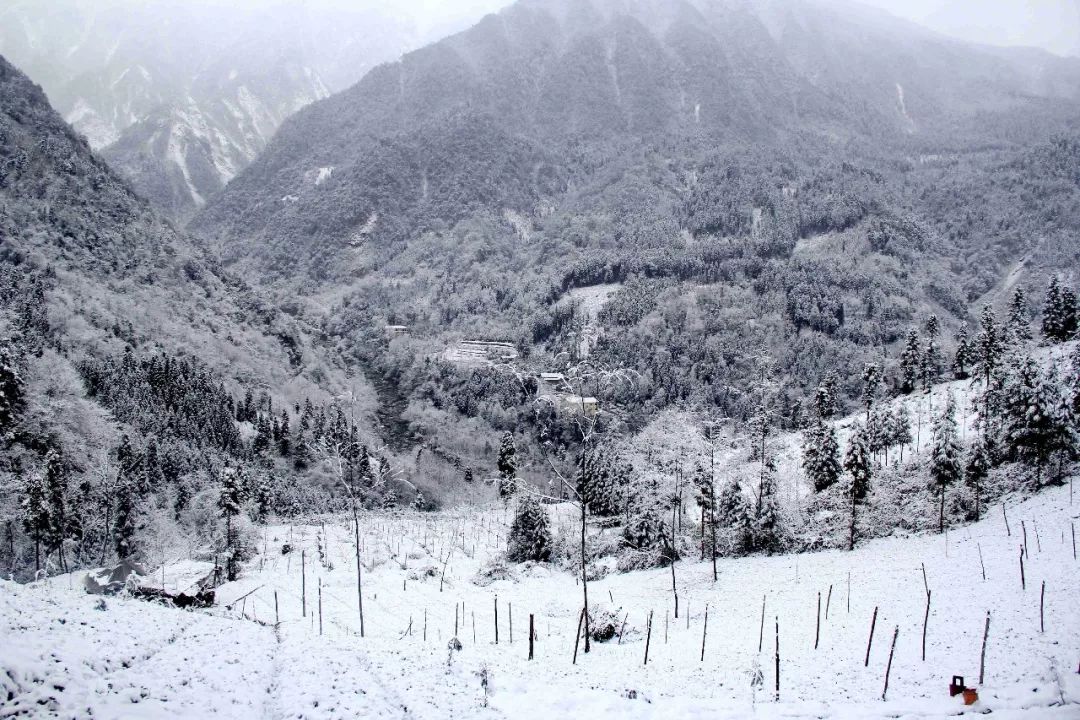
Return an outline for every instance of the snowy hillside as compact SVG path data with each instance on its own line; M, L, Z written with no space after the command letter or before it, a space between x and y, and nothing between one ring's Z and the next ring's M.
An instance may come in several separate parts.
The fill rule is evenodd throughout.
M218 588L218 605L210 612L183 612L131 599L102 599L82 593L78 578L63 577L27 586L0 583L1 717L46 714L62 717L517 717L827 717L944 717L964 710L946 691L954 673L980 690L975 712L993 711L996 717L1076 717L1079 711L1080 581L1073 540L1080 504L1070 504L1070 489L1062 486L1017 504L997 505L982 522L945 535L871 541L854 551L721 560L715 585L707 562L675 565L681 617L674 619L670 569L612 575L590 584L590 599L626 618L625 633L572 660L581 593L571 575L539 566L513 566L506 576L488 583L482 571L503 543L505 528L502 508L433 515L370 514L361 517L365 637L360 638L351 529L342 522L267 529L264 551L247 563L241 580ZM991 615L983 684L977 683L986 612ZM891 641L898 629L887 700L881 700ZM926 599L923 566L931 597L924 662L921 647ZM529 614L535 616L535 659L527 660ZM776 623L779 627L780 700L775 699ZM1026 533L1028 543L1023 590L1018 556ZM646 617L655 614L646 666ZM875 607L878 619L866 665L867 642ZM456 623L462 650L447 650ZM1044 631L1040 629L1040 597L1045 583ZM766 622L759 653L763 599ZM815 650L819 592L821 623ZM497 603L499 642L494 641Z

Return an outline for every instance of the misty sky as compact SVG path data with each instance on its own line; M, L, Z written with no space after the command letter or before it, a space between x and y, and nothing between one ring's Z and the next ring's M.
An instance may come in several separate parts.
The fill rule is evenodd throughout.
M1020 45L1040 47L1058 54L1080 56L1080 0L857 0L863 3L885 9L894 14L917 22L933 30L966 40L999 45Z

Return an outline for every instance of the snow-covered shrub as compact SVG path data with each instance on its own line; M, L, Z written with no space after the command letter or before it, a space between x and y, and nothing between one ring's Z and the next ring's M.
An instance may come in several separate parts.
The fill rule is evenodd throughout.
M475 575L472 580L473 584L482 587L486 587L500 580L515 580L511 566L501 557L495 556L484 566Z
M604 603L594 603L589 606L589 623L590 637L597 642L606 642L617 637L622 619L622 613L621 608L616 608Z
M512 522L508 542L507 558L512 562L535 561L545 561L550 559L552 552L552 540L547 513L534 496L527 494L522 494L515 516Z

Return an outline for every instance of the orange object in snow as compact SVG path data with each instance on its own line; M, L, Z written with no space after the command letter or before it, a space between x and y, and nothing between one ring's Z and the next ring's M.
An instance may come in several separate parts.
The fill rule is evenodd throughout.
M972 688L964 688L963 694L964 704L968 706L973 705L978 699L978 694L976 689Z

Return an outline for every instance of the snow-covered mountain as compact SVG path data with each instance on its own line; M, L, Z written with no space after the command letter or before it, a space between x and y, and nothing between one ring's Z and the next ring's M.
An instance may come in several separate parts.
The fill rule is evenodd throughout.
M229 3L217 1L139 3L128 0L16 0L0 8L0 52L41 84L61 114L143 193L174 219L185 220L254 158L286 117L308 104L352 84L374 66L478 18L484 10L498 8L497 0L483 0L430 14L422 1L394 3L385 0Z

